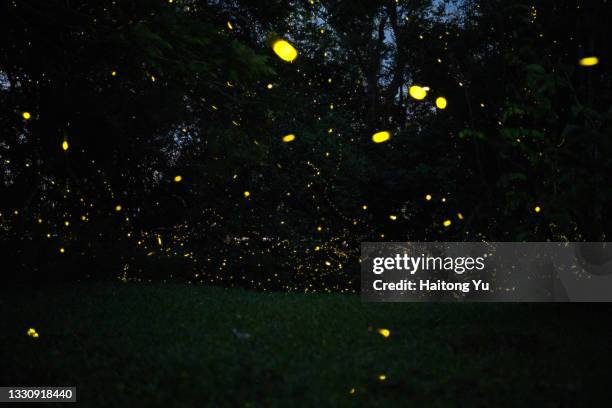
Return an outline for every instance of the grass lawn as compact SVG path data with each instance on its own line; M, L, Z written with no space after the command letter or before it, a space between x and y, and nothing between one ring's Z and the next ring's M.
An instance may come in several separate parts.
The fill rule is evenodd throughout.
M0 385L77 386L78 406L107 407L157 406L161 407L335 405L394 406L401 402L419 406L576 406L610 395L610 372L612 368L612 332L607 305L537 304L384 304L362 303L357 295L265 294L242 290L171 284L138 285L78 284L37 289L0 289ZM380 327L392 331L388 339L375 332ZM39 333L39 338L30 338L26 333L31 326Z

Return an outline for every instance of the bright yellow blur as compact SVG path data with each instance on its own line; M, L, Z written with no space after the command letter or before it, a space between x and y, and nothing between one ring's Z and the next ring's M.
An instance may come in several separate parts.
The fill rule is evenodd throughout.
M427 90L424 88L417 85L414 85L409 88L409 93L411 97L417 100L421 100L425 98L427 94Z
M383 328L381 328L376 331L381 335L386 338L390 336L391 333L390 330Z
M380 143L385 142L389 140L391 136L390 132L386 131L376 132L372 137L372 141L375 143Z
M288 42L284 40L277 40L272 47L274 52L283 60L288 62L292 62L296 58L298 54L296 49Z
M593 66L598 64L599 62L598 58L594 56L590 56L592 57L586 57L579 60L579 65L584 66Z
M447 105L447 100L443 97L438 97L436 100L436 106L440 109L445 109Z

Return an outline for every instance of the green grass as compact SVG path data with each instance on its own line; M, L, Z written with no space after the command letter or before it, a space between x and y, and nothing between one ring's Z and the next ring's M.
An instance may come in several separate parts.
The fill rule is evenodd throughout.
M180 285L103 285L83 284L30 290L0 289L0 385L77 385L79 406L106 407L124 406L197 407L209 405L228 406L396 405L400 402L420 406L514 406L518 405L573 406L598 398L609 389L611 338L607 311L602 306L529 304L385 304L361 303L359 297L342 295L264 294L242 290ZM387 339L376 333L376 328L388 328L392 334ZM38 340L25 335L30 326L39 332ZM380 374L386 374L385 382L378 379Z

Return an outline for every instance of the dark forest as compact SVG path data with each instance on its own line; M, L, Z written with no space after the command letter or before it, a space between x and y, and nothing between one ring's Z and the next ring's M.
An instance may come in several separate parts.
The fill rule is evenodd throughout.
M138 284L156 292L164 287L208 288L226 300L228 290L250 299L264 292L327 295L342 308L338 295L360 293L360 243L397 241L606 242L612 232L612 74L610 70L612 5L608 1L396 0L349 1L235 0L28 1L10 0L0 4L0 248L3 283L45 299L64 285L85 301L98 292L105 300L114 287L139 299ZM360 321L348 325L379 340L401 332L402 310L389 307L387 324L361 304ZM339 395L330 400L305 391L305 405L332 401L343 406L346 390L368 390L371 405L384 402L374 391L382 371L368 368L369 383L338 385ZM555 334L540 334L534 321L519 337L495 337L494 342L515 351L524 343L542 351ZM303 394L298 385L277 401L236 393L227 404L249 406L248 401L286 404ZM467 359L443 364L462 364L473 357L472 341L449 343L432 327L430 335ZM469 310L491 322L514 322L502 306ZM251 374L276 387L276 367ZM221 328L239 342L249 338L238 326ZM561 380L541 395L566 395L566 383ZM321 327L313 323L287 330L293 334L317 332ZM549 312L524 306L517 315L542 317ZM450 306L430 311L436 323L452 312ZM473 398L472 404L491 407L505 400ZM482 345L488 341L471 330L465 338ZM30 341L22 332L38 321L32 318L15 337ZM472 366L470 382L487 370ZM576 339L554 349L560 357ZM427 311L423 308L405 314L416 318ZM149 406L168 400L155 394ZM434 401L419 393L414 403ZM242 317L248 307L235 306L234 312ZM224 401L213 395L210 405L225 405ZM315 297L312 314L325 300ZM339 365L334 378L350 368ZM216 371L221 357L206 368ZM197 401L186 396L183 407ZM409 386L396 382L396 392ZM55 383L41 374L40 382ZM175 296L179 304L190 297ZM91 302L83 310L97 310Z

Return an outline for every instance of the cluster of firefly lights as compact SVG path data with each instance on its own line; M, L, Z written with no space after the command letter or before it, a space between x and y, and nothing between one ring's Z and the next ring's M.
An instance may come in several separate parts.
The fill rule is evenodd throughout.
M272 49L281 60L292 63L298 56L298 52L292 44L283 39L278 39L272 45ZM425 99L431 88L414 84L408 88L408 92L411 97L419 102ZM388 142L392 136L388 130L383 130L374 133L372 136L372 141L377 144ZM578 62L579 66L589 67L599 64L599 59L595 56L581 58ZM441 110L446 109L447 105L447 99L443 96L438 96L435 100L436 107ZM287 134L280 139L287 144L296 140L296 134ZM67 152L70 146L66 137L61 144L61 149ZM25 111L21 113L24 120L29 120L33 117L30 112ZM442 226L446 228L450 227L452 223L451 219L447 219L442 222ZM172 180L178 184L183 179L181 175L176 175ZM540 213L542 209L540 205L536 205L532 210L536 213ZM248 191L243 191L244 198L249 198L252 194ZM397 216L393 214L388 217L392 221L397 221ZM425 197L426 201L431 201L432 196L428 193ZM115 210L119 213L122 209L121 205L116 205ZM463 220L464 218L462 214L458 213L456 218ZM59 252L63 254L66 250L62 247ZM233 26L228 21L228 27L233 30ZM111 75L116 77L116 71L112 71ZM272 84L268 84L267 87L272 89Z
M273 43L272 48L279 58L287 62L292 62L297 58L298 54L297 50L287 40L279 39ZM414 99L420 101L425 99L430 88L426 86L412 85L408 90L410 96ZM386 142L391 139L391 133L385 130L377 132L372 135L372 141L377 144ZM594 56L579 59L579 65L587 67L597 65L599 62L598 58ZM436 107L441 110L447 108L447 102L446 98L442 96L438 96L435 101ZM391 334L390 330L385 328L380 328L375 331L384 338L388 338ZM293 142L296 138L295 134L288 134L282 137L282 141L286 143ZM31 328L27 331L27 336L38 339L39 335L35 329ZM68 139L64 139L61 145L62 151L67 151L69 147ZM27 120L31 119L31 113L26 111L22 113L23 120ZM182 175L176 175L172 180L177 183L182 182ZM450 219L445 219L442 224L445 227L449 227L452 223ZM386 381L386 374L379 374L377 378L381 381ZM537 204L534 208L535 213L541 213L541 207ZM249 191L243 191L244 198L249 198L251 194ZM426 194L425 200L432 201L432 195ZM115 210L119 213L122 209L121 205L116 205ZM397 215L390 215L389 218L393 221L397 220ZM465 219L462 214L458 212L457 217L461 220ZM357 389L351 388L349 394L355 394ZM228 28L233 29L231 23L227 22ZM272 89L272 84L267 84L268 89ZM112 71L112 76L116 76L116 71ZM61 253L65 252L64 248L60 248ZM321 248L317 246L315 252ZM367 209L366 204L362 208ZM322 230L319 225L318 230Z
M277 54L280 59L287 62L293 62L298 56L297 50L286 40L281 39L274 42L272 46L273 51ZM420 101L424 100L431 89L427 86L422 86L414 84L408 88L409 95L415 100ZM391 138L391 132L386 130L375 132L372 136L372 141L378 144L388 142ZM593 55L579 60L579 65L587 67L599 64L599 59ZM446 109L448 102L444 96L438 96L435 100L435 105L440 110ZM295 134L288 134L282 137L282 141L286 143L293 142L296 138ZM442 222L443 227L447 228L451 226L452 222L449 218ZM541 205L536 205L533 209L535 213L541 213ZM397 216L392 214L388 218L393 221L397 220ZM432 195L428 194L424 197L428 201L432 200ZM462 214L458 212L457 217L460 221L464 219ZM251 193L245 192L245 197L248 197ZM269 83L268 88L273 87ZM232 29L229 21L228 26Z

